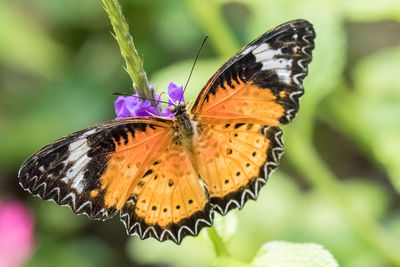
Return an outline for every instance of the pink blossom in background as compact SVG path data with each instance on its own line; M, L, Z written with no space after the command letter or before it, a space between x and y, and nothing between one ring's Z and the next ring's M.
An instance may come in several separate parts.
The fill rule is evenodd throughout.
M0 267L21 267L30 257L33 250L33 231L34 221L31 212L20 202L0 199Z

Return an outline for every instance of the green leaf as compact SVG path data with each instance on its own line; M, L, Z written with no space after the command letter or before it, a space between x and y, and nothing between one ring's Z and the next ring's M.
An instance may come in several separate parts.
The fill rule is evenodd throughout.
M331 253L318 244L312 243L292 243L281 241L272 241L263 245L254 259L252 263L256 266L261 267L272 267L270 266L279 267L335 267L339 266L337 262L334 258Z

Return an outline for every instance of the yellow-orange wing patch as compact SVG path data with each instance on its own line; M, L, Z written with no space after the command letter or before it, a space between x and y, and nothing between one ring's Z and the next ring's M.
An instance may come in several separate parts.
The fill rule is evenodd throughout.
M124 223L129 234L137 234L142 239L153 237L160 241L171 240L179 244L185 236L189 235L196 236L202 227L211 226L213 218L213 211L207 197L205 189L201 185L199 181L199 175L192 164L188 156L184 151L181 145L172 142L162 154L157 157L146 167L146 171L131 192L130 198L121 210L121 219Z
M195 119L205 123L217 124L241 122L256 123L273 126L278 126L289 122L295 115L298 110L298 100L304 92L302 82L307 74L307 67L311 60L311 55L314 44L315 33L310 23L303 20L296 20L281 25L263 35L242 49L220 68L208 82L202 90L191 111Z
M99 179L101 185L100 189L105 191L104 202L107 207L114 207L118 210L120 210L130 195L131 190L139 183L140 179L146 171L147 166L164 150L165 150L172 140L173 132L171 125L162 129L156 126L148 127L143 131L123 131L126 135L123 140L119 139L114 140L115 150L108 155L108 161L107 165Z
M246 121L246 122L264 124L274 126L280 125L280 118L285 115L285 108L278 100L277 96L274 95L271 89L264 89L252 83L246 83L238 79L231 81L230 87L225 81L224 88L218 87L215 94L210 94L207 101L204 104L200 113L196 118L204 123L222 123L220 122L232 123Z
M253 124L238 123L236 124L214 125L199 125L199 138L195 153L201 177L207 187L210 197L210 201L215 209L222 214L226 214L229 210L237 207L241 208L248 199L256 199L260 189L265 183L268 176L277 165L280 157L283 151L283 146L281 140L281 130L277 127L268 127L257 124Z

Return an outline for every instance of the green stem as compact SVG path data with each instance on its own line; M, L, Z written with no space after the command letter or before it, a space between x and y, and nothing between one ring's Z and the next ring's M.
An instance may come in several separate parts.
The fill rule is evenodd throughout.
M126 70L131 78L133 83L133 87L134 91L138 93L142 98L149 99L153 99L153 93L150 87L147 77L146 73L144 70L142 61L135 47L132 36L130 34L129 30L129 26L127 22L122 13L122 10L118 0L102 0L103 6L109 17L114 31L114 36L118 43L120 48L121 53L126 63Z
M217 257L231 257L230 254L227 249L224 242L221 238L216 231L214 226L208 228L208 235L210 239L214 246L215 252Z
M214 226L208 228L208 235L210 239L213 244L215 250L216 256L215 266L220 267L228 266L231 267L251 267L252 265L243 262L236 259L232 257L226 247L224 242L217 232Z

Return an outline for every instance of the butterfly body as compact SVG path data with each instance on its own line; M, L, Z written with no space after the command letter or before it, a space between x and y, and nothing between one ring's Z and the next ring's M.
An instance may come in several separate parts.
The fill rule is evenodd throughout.
M223 65L210 79L201 91L190 112L180 100L173 108L175 119L159 117L134 117L110 121L75 133L51 143L34 154L23 163L19 172L19 182L24 189L46 200L53 200L62 205L69 205L76 214L85 214L93 219L109 219L119 212L128 234L135 234L143 239L151 237L161 241L170 240L179 244L186 235L196 236L203 227L212 226L214 211L224 215L231 209L243 207L247 200L257 198L259 191L266 181L269 175L276 167L283 152L282 132L279 126L291 122L299 108L299 98L304 92L302 82L307 73L307 67L310 62L315 35L311 24L304 20L295 20L281 25L264 34L242 49Z
M196 123L192 120L191 115L187 112L185 103L181 102L176 105L172 110L174 113L176 120L176 129L175 134L177 143L178 142L182 142L184 146L192 150L193 144L193 140L195 132L197 132L197 127Z

